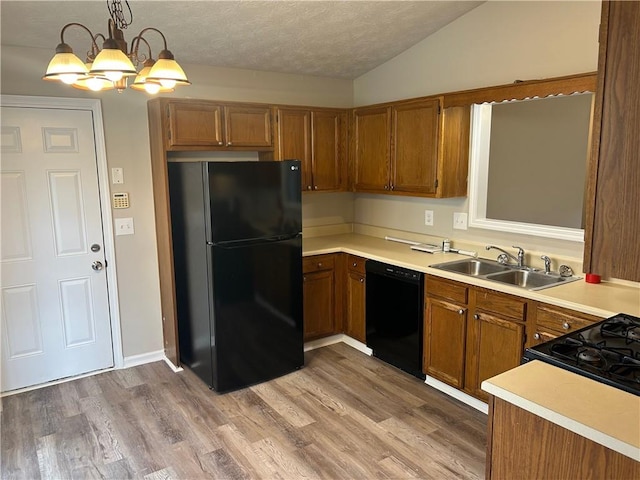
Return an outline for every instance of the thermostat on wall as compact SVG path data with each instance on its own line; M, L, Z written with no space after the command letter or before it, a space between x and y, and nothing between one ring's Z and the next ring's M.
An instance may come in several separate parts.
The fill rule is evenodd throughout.
M129 196L127 192L123 192L119 193L113 193L112 195L113 209L124 209L130 207L129 200Z

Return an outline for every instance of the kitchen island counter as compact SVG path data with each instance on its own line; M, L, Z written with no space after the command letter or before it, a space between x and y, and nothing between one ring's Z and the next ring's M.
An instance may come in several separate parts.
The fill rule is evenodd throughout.
M532 291L482 279L432 268L428 265L468 258L454 253L442 253L432 254L411 250L409 245L386 240L382 238L359 234L338 234L303 239L303 255L307 256L311 255L343 252L420 271L429 274L542 302L605 318L622 312L640 317L640 287L626 283L603 282L599 284L590 284L581 280L537 291Z
M482 389L495 397L618 453L640 462L640 397L635 395L540 361L534 360L482 382ZM538 438L530 438L531 442L540 443L559 440L552 435L545 437L541 431L536 431ZM515 432L522 429L525 422L516 421L512 424L502 428ZM507 438L499 438L495 434L493 442L507 442ZM640 465L631 464L637 468L640 474ZM560 450L564 445L556 445Z

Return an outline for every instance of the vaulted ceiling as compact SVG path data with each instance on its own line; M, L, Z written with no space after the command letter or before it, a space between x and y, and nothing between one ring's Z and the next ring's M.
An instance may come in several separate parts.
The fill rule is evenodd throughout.
M124 32L128 42L145 27L156 27L165 34L169 48L181 64L196 64L353 79L371 70L409 48L482 3L478 1L365 1L354 0L332 1L133 1L129 3L133 17L132 25ZM2 45L32 47L50 49L53 57L55 47L60 41L60 30L67 23L76 22L84 24L94 33L107 33L108 9L105 0L83 1L13 1L1 0L0 5ZM89 35L79 29L68 29L64 39L81 59L89 47ZM150 32L147 36L155 57L162 47L160 35Z

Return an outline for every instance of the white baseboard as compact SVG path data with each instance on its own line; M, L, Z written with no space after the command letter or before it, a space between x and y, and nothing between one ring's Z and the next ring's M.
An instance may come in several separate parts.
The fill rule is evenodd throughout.
M174 373L178 373L184 371L183 368L175 365L165 356L164 355L163 359L167 365L171 368Z
M459 390L432 377L427 376L424 383L458 400L476 409L485 414L488 414L488 405L481 401Z
M341 341L367 355L372 357L373 350L361 342L347 335L343 335Z
M326 337L311 341L304 344L304 350L305 352L309 351L326 346L341 342L344 335L340 334Z
M344 334L339 334L328 337L326 337L304 343L304 350L305 352L326 346L342 342L370 356L372 355L372 350L364 344L349 336Z
M136 366L163 360L166 358L163 350L156 351L125 357L123 363L123 368L130 368Z

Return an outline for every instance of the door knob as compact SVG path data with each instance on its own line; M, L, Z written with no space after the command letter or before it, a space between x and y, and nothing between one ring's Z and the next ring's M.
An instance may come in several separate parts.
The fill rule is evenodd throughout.
M98 261L94 261L91 266L93 270L97 271L101 271L104 268L102 262Z

